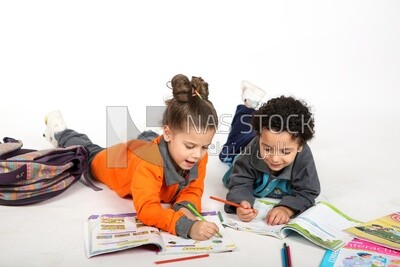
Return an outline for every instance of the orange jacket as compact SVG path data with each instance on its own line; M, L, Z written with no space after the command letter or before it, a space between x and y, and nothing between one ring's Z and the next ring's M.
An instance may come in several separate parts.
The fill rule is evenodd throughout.
M168 169L164 164L165 160L160 150L160 143L165 143L162 136L159 137L150 142L141 140L132 140L126 143L117 144L98 153L93 160L91 164L91 172L96 179L105 184L111 189L115 191L120 197L132 196L135 209L138 217L144 224L154 226L170 233L176 235L176 223L184 215L182 211L176 211L171 208L163 208L160 203L171 203L172 205L183 202L190 202L201 212L201 199L204 188L204 181L208 157L207 153L197 164L197 177L190 179L188 184L179 190L180 184L176 182L178 179L182 183L187 183L181 176L175 175L170 175L177 171ZM166 159L171 161L168 154ZM196 165L190 172L195 171ZM166 173L169 177L165 177Z

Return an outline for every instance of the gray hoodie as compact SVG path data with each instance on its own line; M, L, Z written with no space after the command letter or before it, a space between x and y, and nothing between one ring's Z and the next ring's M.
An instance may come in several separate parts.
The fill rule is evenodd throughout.
M259 137L257 135L241 154L237 156L233 164L224 177L224 182L226 183L229 190L226 197L228 201L239 203L244 200L249 202L253 207L256 197L265 197L282 198L278 205L281 206L286 206L290 208L297 214L302 212L314 205L316 197L320 194L320 185L318 176L311 150L307 144L303 145L303 149L297 153L294 162L290 165L284 168L278 176L274 176L266 163L260 157ZM236 208L229 205L225 205L225 211L229 213L236 213Z

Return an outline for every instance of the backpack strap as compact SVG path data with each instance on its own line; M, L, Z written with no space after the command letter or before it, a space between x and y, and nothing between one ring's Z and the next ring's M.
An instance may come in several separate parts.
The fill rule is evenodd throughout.
M93 182L94 178L90 175L88 166L87 168L85 168L82 176L84 179L84 181L80 180L80 182L87 186L91 188L95 191L102 191L103 189L99 187L96 186Z

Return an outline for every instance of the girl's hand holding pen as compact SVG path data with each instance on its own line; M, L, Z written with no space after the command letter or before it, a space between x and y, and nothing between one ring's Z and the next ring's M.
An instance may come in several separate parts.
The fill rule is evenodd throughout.
M207 240L214 236L219 232L219 228L218 227L215 223L206 221L198 220L192 226L189 234L192 239L197 240Z
M216 224L211 222L207 222L205 218L189 203L188 202L187 207L202 221L196 221L192 226L189 234L192 239L199 240L206 240L210 238L214 235L216 235L220 237L222 237L223 236L219 233L219 229Z

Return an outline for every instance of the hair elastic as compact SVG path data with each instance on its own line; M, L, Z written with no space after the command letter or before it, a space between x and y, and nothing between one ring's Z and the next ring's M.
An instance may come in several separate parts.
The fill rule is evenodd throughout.
M203 99L201 95L200 95L196 89L194 89L194 94L191 96L193 96L197 95L202 101Z

